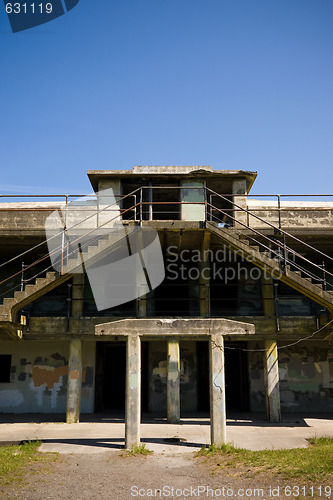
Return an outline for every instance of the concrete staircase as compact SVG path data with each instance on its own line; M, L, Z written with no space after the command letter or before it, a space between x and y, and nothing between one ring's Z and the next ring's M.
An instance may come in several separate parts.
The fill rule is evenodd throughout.
M239 254L261 269L266 270L274 277L326 308L329 312L329 316L333 317L333 291L324 290L323 286L314 278L304 276L302 272L291 265L281 266L281 258L271 251L257 243L251 244L251 240L244 233L244 232L233 227L229 228L219 227L218 223L207 221L207 229L220 238L227 248ZM320 337L325 338L333 332L333 326L327 330L323 330Z
M109 234L102 234L93 241L89 243L85 242L82 247L78 247L72 252L69 248L69 254L63 267L62 272L47 272L45 277L37 277L33 284L26 284L23 291L15 291L12 298L4 298L3 302L0 306L0 331L15 338L22 338L22 326L17 313L23 308L58 286L72 278L75 273L83 272L86 265L93 265L108 254L112 246L121 240L117 231L114 231ZM124 232L121 232L122 237Z

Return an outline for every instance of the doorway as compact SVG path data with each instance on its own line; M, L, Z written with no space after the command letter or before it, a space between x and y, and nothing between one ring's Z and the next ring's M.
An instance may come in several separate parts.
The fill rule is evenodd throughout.
M97 342L96 347L96 370L95 393L95 412L107 411L105 412L124 414L125 410L126 378L126 341L118 342L111 341L109 342ZM148 405L148 392L147 388L148 382L148 342L141 342L141 405L142 411L147 411Z
M226 406L227 412L232 411L249 411L249 389L247 363L246 342L225 342L225 374L226 396ZM208 341L197 341L198 374L197 384L198 390L198 411L209 412L210 406L209 366L209 345Z

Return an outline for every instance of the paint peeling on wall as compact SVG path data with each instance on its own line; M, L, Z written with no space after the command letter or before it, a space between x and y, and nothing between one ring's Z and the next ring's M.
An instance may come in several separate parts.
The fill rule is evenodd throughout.
M279 365L281 406L285 411L312 411L331 412L333 409L333 356L332 350L328 345L323 342L322 345L308 343L296 348L283 349L279 351ZM265 411L265 391L262 362L260 353L250 353L249 358L249 363L251 390L251 407L252 411ZM251 348L257 348L261 346L255 347L251 346Z
M0 393L0 407L2 407L6 406L15 408L22 404L24 400L24 398L22 394L19 390L15 389L7 390L1 390Z

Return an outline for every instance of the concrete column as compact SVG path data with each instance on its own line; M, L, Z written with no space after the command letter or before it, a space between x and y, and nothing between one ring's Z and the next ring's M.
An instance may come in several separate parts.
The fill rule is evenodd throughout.
M125 422L125 446L127 450L140 445L140 431L141 409L141 343L139 335L134 335L127 336L127 348L126 371L126 399Z
M143 268L140 263L136 270L136 279L138 294L137 292L138 297L137 302L137 314L139 318L143 318L147 316L147 296L146 292L147 288L147 279ZM140 250L142 256L143 248L143 242L142 233L138 233L137 238L138 250Z
M74 339L69 341L69 352L68 375L67 398L67 402L66 423L75 423L79 422L80 414L81 384L82 386L82 341L80 340Z
M199 265L200 273L199 280L199 284L200 316L205 317L210 317L210 273L208 269L210 264L209 257L209 253L211 233L206 231L203 236L201 251L201 259Z
M247 207L247 202L246 191L247 193L246 179L234 179L232 187L232 194L238 196L234 196L234 202L240 207L246 209ZM239 207L234 207L235 209L233 216L236 220L244 224L248 223L247 222L247 213L242 211ZM235 221L235 227L244 228L243 224L238 224Z
M180 355L179 340L173 339L168 341L167 375L167 418L169 423L175 424L180 422Z
M262 272L262 296L264 315L273 318L275 315L274 290L273 279L272 275L267 275L266 272Z
M226 415L225 392L225 374L224 351L224 343L223 336L218 334L214 334L210 336L209 346L210 368L210 410L211 432L211 445L220 446L224 443L226 443Z
M121 181L118 179L100 179L98 185L99 196L98 197L98 207L100 211L97 218L97 224L100 225L104 224L102 230L101 228L102 233L108 228L112 228L115 222L115 220L120 221L120 208L121 203L117 203L120 198L121 194ZM113 219L108 225L107 222Z
M205 199L205 192L204 190L205 184L204 180L196 179L195 181L185 180L181 182L182 189L181 190L181 201L186 203L181 205L181 219L191 221L205 221L205 207L204 203Z
M266 399L266 404L267 420L270 422L278 422L281 420L280 405L279 377L278 364L278 354L276 341L267 340L269 341L265 341L265 348L264 367L265 377Z
M72 317L76 319L80 319L82 315L83 305L84 283L84 273L74 274L73 278L72 297Z

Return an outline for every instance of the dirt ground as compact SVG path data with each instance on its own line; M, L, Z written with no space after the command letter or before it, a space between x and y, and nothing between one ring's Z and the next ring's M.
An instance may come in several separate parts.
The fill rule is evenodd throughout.
M94 454L59 455L58 459L45 468L45 464L37 467L41 470L28 469L26 476L21 484L5 486L1 499L39 500L58 499L98 499L125 500L135 498L162 498L177 499L200 498L259 498L270 499L274 497L282 499L290 497L284 488L298 483L284 482L269 472L264 474L250 469L221 468L218 457L208 460L204 457L197 457L192 453L140 455L130 456L118 451ZM320 498L316 495L311 494L297 496L297 498ZM311 485L307 485L307 490L308 492Z

